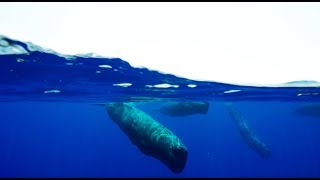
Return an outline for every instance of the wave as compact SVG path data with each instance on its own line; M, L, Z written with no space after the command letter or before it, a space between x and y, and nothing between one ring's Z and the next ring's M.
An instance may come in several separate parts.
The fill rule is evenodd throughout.
M320 83L315 81L297 81L276 85L249 85L231 84L220 82L198 81L163 73L143 67L134 68L128 62L116 57L105 57L92 53L86 54L66 55L55 52L54 50L41 47L30 42L23 42L1 35L0 40L0 101L25 100L44 100L67 101L92 101L96 102L109 101L140 101L166 99L170 99L183 100L187 99L206 100L210 99L237 100L258 99L264 98L268 100L302 100L314 100L319 99L319 91Z

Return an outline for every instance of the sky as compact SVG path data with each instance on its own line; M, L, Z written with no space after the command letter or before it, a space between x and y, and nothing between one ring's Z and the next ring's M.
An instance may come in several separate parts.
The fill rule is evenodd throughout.
M57 52L68 55L92 53L108 57L118 57L128 62L135 67L143 67L195 80L212 81L239 84L278 84L292 81L307 80L320 81L320 3L316 2L305 3L301 2L254 2L223 2L193 3L189 2L181 3L142 2L128 3L123 2L117 3L89 3L77 2L73 3L41 2L13 2L0 2L0 34L16 40L31 42L42 47L51 49Z

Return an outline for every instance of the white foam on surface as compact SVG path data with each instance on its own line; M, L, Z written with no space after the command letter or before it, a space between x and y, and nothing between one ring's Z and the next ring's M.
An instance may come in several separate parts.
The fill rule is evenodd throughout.
M165 83L163 84L150 85L146 85L146 87L153 88L169 88L174 87L172 88L177 88L180 86L178 85L173 85Z
M133 84L129 83L120 83L118 84L113 84L113 86L127 87L131 86Z
M240 90L227 90L229 91L224 91L224 93L232 93L242 91Z
M108 65L99 65L100 68L112 68L112 66Z
M46 94L53 93L60 93L62 91L58 90L47 90L43 92Z
M193 84L188 84L187 86L191 88L194 88L198 86L194 84Z

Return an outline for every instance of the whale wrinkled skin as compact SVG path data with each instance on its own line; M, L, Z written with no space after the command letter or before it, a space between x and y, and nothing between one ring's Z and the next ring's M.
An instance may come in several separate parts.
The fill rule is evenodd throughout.
M149 156L151 156L159 160L169 168L172 172L177 173L181 173L183 170L186 164L188 152L186 147L181 141L175 134L152 118L151 116L133 106L132 104L128 103L110 103L106 104L106 110L113 122L115 122L120 128L128 137L132 143L138 147L141 152Z

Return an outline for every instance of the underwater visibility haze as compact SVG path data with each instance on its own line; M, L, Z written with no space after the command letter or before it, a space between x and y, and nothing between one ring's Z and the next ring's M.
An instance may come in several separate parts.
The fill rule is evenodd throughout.
M320 177L320 90L320 83L313 81L299 81L276 85L254 86L192 80L151 70L145 67L133 67L121 58L109 58L91 54L65 55L41 47L29 42L24 42L1 36L0 41L0 111L1 115L0 128L0 177Z

